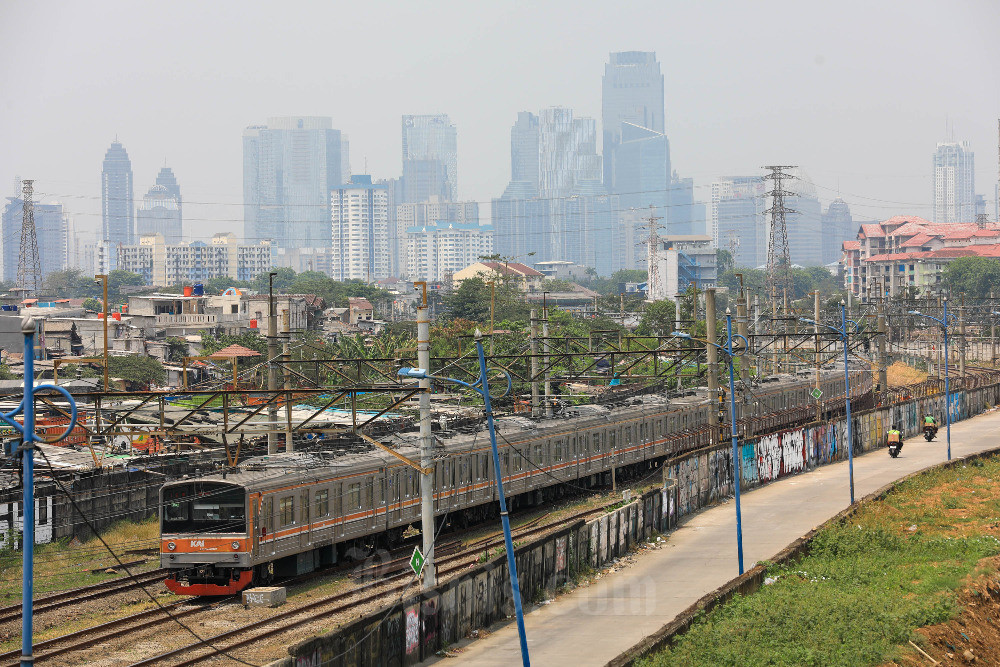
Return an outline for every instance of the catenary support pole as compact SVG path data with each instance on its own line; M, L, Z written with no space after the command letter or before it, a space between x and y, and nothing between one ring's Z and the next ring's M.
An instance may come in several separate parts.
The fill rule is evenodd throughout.
M290 333L289 310L285 308L282 312L282 329L283 333L282 354L282 358L284 362L283 369L283 388L285 392L285 452L292 453L294 449L292 422L292 405L290 359Z
M269 275L268 322L267 348L268 366L267 384L269 393L273 397L277 389L277 368L275 362L278 355L277 338L277 328L276 309L273 290L273 280L277 273L272 271ZM277 422L277 409L276 402L272 400L268 406L268 420L269 424L268 439L268 454L274 454L278 453L278 443L276 430Z
M21 445L24 495L23 501L22 588L22 648L21 667L31 667L33 663L33 552L35 537L34 460L34 446L33 437L35 426L34 401L31 391L33 386L34 338L34 320L27 319L22 322L22 332L24 336L24 367L23 436Z
M842 314L842 328L841 328L844 358L845 397L847 429L847 441L846 445L848 453L849 473L850 501L852 505L855 500L853 465L853 448L854 444L853 433L853 426L851 412L851 396L849 366L849 321L847 317L845 304L842 300L841 304Z
M497 446L494 420L491 406L488 373L483 346L477 330L476 344L480 369L479 385L483 398L489 433L501 517L503 529L507 562L518 630L523 667L530 667L530 663L517 570L516 560L503 484L503 475Z
M708 370L707 376L708 392L713 404L709 411L709 424L711 431L713 443L718 442L720 435L718 427L719 423L719 400L721 396L719 384L718 350L717 345L715 288L709 287L704 290L706 319L706 351Z
M820 293L818 289L814 293L814 313L813 318L817 323L814 327L814 362L815 366L814 377L814 387L816 391L820 391L821 379L821 343L819 335L820 305ZM818 423L821 419L822 415L822 395L815 399L815 418Z
M744 574L744 565L742 535L740 484L741 480L741 458L738 445L738 438L735 393L732 322L732 315L727 311L727 349L729 372L730 402L730 414L733 466L734 489L737 535L738 566L740 575Z
M531 416L536 418L540 416L539 394L539 388L538 335L537 311L531 308L530 313L530 343L529 347L531 356L530 364L531 374Z
M877 323L877 352L878 382L880 391L885 393L888 389L887 378L886 343L887 330L886 329L885 306L881 304L878 306Z
M547 306L544 302L546 294L543 293L542 337L542 342L544 355L543 360L543 364L545 368L543 390L545 408L544 413L547 418L553 417L552 396L549 366L549 347L548 310Z
M435 525L433 498L434 475L421 473L421 519L422 549L425 559L423 567L423 585L426 591L436 585L436 570L433 549L434 545ZM431 381L429 376L419 380L419 386L428 390L421 393L419 398L420 438L420 455L421 467L425 469L433 467L433 445L430 404L430 391ZM429 374L430 370L429 320L426 296L426 283L419 283L424 290L421 304L417 309L417 350L419 366Z
M950 435L951 417L950 383L949 376L949 363L948 348L949 344L948 329L948 325L947 296L943 300L943 319L942 326L944 334L945 391L946 405L945 403L946 423L947 460L951 461L951 439Z

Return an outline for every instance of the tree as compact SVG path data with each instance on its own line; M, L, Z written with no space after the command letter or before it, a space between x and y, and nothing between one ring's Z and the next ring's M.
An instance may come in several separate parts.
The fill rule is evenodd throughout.
M129 356L112 356L108 358L109 374L114 377L123 379L128 385L148 387L151 383L162 384L165 379L165 371L162 364L155 359L144 355L131 355Z
M942 282L952 294L963 294L970 298L985 298L1000 282L1000 261L991 258L979 257L962 257L948 263L942 273Z
M721 249L716 250L716 262L717 274L721 275L722 274L735 269L735 261L732 254L729 250Z
M103 312L103 304L101 300L95 298L89 297L84 300L82 305L85 309L97 312Z
M449 319L461 319L488 326L490 319L491 297L494 305L494 323L510 320L514 321L527 319L531 307L525 302L523 293L513 283L495 283L491 293L491 286L478 277L463 280L458 289L443 297L443 303Z
M167 348L167 360L176 363L181 363L185 357L190 356L189 351L189 345L184 339L175 337L166 338Z
M641 335L658 335L663 336L668 335L675 330L675 306L673 302L668 300L660 300L648 304L643 314L637 333Z
M266 338L256 331L248 331L238 334L224 334L212 335L202 330L202 354L208 356L230 345L236 344L258 352L262 355L267 355L267 343Z

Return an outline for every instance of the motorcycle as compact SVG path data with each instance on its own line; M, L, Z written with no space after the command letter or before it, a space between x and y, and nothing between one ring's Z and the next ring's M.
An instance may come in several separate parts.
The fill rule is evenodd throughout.
M888 443L888 447L889 453L892 458L897 458L902 448L902 442L900 441L898 442L892 442Z
M931 425L929 424L924 426L923 430L923 434L927 442L932 441L936 435L938 429L937 426Z

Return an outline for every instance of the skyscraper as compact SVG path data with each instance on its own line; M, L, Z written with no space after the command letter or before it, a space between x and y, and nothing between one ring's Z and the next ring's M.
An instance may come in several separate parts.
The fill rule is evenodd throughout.
M794 184L795 195L785 198L786 206L795 211L786 215L786 220L790 259L792 263L805 267L822 266L824 262L823 249L822 210L815 188L800 177Z
M129 156L121 143L115 140L107 151L103 162L102 181L102 241L108 245L107 256L110 262L106 269L114 270L117 253L113 250L118 244L129 245L135 241L135 232L133 196L133 176Z
M938 143L933 159L934 181L934 222L940 223L963 222L975 222L974 183L974 155L967 142Z
M44 204L35 202L33 206L34 210L34 220L42 279L52 272L64 270L67 266L69 236L68 231L68 217L64 212L61 204L54 202ZM19 197L9 197L3 211L0 231L2 238L3 281L16 282L20 247L20 241L23 218L23 200Z
M843 241L854 240L857 235L857 226L854 222L849 206L844 200L838 197L830 203L826 211L822 216L822 236L821 240L822 252L822 260L824 264L828 264L841 261L843 252Z
M388 277L391 269L389 254L389 194L385 186L374 185L369 175L351 176L351 182L331 191L330 198L332 233L332 256L331 277L337 280L358 279L368 281Z
M457 130L446 114L427 115L403 115L402 120L402 132L403 188L404 203L424 201L431 196L438 196L446 200L454 200L457 196Z
M604 167L604 181L608 191L614 191L615 149L622 141L623 123L628 123L661 134L665 134L664 109L664 80L654 52L629 51L610 54L602 81L602 111Z
M243 134L244 180L244 234L246 243L251 244L272 238L279 248L330 247L330 192L345 184L349 177L348 139L338 130L332 129L332 119L327 117L277 117L268 119L268 125L248 127Z
M767 207L765 198L766 184L759 176L722 178L712 184L711 216L708 230L717 248L730 251L737 266L754 268L764 265L767 260L768 226L764 212Z
M665 230L668 235L687 233L674 224L668 207L671 192L670 183L671 174L669 148L669 143L665 134L627 122L622 122L618 145L614 147L612 191L619 195L624 208L647 209L652 205L656 210L656 215L661 216L666 220Z
M164 238L164 242L168 245L176 245L182 242L182 223L180 207L180 203L165 185L158 184L151 187L139 205L136 217L137 237L155 234L161 234Z
M164 186L176 202L179 216L183 221L182 208L182 199L178 183L174 174L169 167L164 166L157 175L155 184Z

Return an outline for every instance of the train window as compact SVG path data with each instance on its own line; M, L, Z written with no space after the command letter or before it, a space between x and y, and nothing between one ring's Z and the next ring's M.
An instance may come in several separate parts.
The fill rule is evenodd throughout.
M442 481L442 488L446 488L449 486L450 476L449 470L450 468L450 463L446 461L442 465L442 473L441 477Z
M295 522L294 504L294 497L290 496L279 499L280 526L286 526Z
M347 497L347 506L351 509L360 509L362 505L361 496L361 483L353 483L348 486Z
M308 491L303 491L300 495L300 524L305 525L309 524L310 518L309 495Z
M514 464L513 466L515 471L523 471L523 456L521 450L512 447L514 460Z
M603 434L604 433L598 432L593 435L593 448L595 452L600 452L602 448Z
M272 533L273 531L274 512L273 503L273 498L269 496L264 500L262 512L263 512L263 525L264 531L262 531L263 534Z
M479 456L479 467L480 479L488 479L490 475L489 474L489 467L487 455L483 454Z
M543 445L536 445L534 455L534 465L540 467L544 467L543 452Z
M227 484L208 482L191 482L166 487L163 492L164 506L162 532L167 533L196 532L243 532L247 531L246 512L246 492L244 488Z
M553 462L557 462L562 460L563 448L563 443L562 439L555 439L553 442Z
M316 492L316 513L317 517L323 517L329 515L329 491L326 489L321 489Z
M413 487L413 475L411 471L408 471L406 476L405 489L405 497L410 498Z
M342 516L343 512L341 490L341 486L342 485L338 484L333 487L334 511L334 516Z
M611 430L608 435L608 447L609 451L614 452L616 448L617 433L613 430Z

